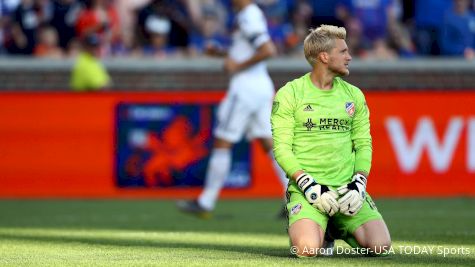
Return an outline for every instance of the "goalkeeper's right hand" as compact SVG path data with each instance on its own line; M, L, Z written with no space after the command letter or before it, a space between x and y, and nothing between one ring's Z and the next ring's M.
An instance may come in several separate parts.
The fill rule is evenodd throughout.
M325 185L318 184L313 177L305 173L301 173L296 179L297 184L300 189L304 194L308 202L322 212L332 216L339 210L339 205L337 199L339 194L334 190L330 188Z

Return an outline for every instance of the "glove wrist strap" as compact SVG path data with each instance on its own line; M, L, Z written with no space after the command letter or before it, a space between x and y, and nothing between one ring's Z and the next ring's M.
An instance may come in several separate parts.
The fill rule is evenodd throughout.
M296 180L297 185L300 189L301 191L305 193L310 187L316 184L314 179L309 175L305 173L299 175Z

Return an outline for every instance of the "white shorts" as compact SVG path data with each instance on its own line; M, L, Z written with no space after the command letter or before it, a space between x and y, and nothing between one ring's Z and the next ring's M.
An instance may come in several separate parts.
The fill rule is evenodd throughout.
M273 96L274 92L272 81L268 81L254 83L251 88L247 88L241 84L231 83L230 89L223 101L219 105L217 113L217 125L214 131L214 136L225 140L232 143L239 142L245 133L249 141L255 138L272 138L270 118L271 114Z

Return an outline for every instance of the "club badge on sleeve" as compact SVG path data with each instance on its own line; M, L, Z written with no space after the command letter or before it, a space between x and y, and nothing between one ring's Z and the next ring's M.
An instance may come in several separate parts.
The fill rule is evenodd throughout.
M347 102L346 101L345 106L346 111L350 117L353 117L355 110L355 106L354 102Z

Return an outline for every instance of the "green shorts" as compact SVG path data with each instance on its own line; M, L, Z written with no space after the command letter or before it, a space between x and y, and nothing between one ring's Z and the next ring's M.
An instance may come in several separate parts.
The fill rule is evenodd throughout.
M331 229L332 235L337 239L347 240L348 236L353 234L358 227L369 221L380 219L382 219L382 215L378 211L376 206L369 195L367 193L365 202L359 212L353 216L349 216L339 213L335 214L331 219ZM288 225L289 227L298 220L303 219L310 219L316 223L325 231L329 220L329 216L321 212L316 208L309 204L304 195L293 181L289 185L287 191L287 197L288 201L287 205L288 219Z

